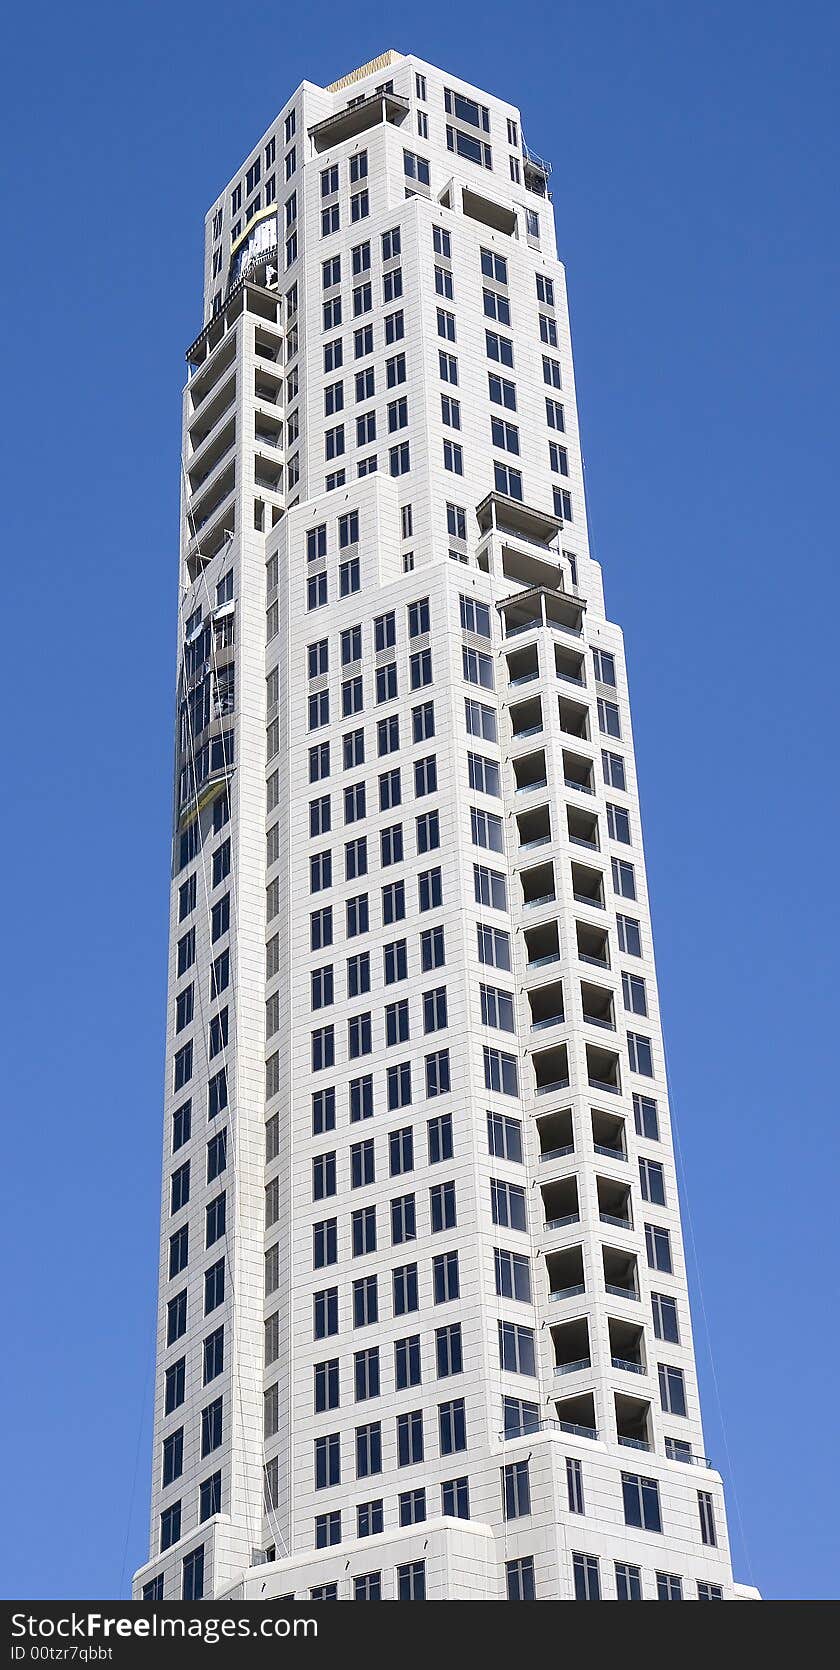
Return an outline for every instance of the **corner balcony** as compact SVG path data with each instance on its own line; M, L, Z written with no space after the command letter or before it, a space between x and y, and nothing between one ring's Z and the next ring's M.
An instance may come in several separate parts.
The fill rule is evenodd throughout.
M349 101L347 106L310 127L308 132L317 154L358 136L383 123L400 126L409 114L409 100L396 94L377 91L370 95Z
M568 1323L552 1326L551 1335L554 1351L554 1371L556 1376L565 1376L591 1370L591 1355L588 1322L584 1317Z

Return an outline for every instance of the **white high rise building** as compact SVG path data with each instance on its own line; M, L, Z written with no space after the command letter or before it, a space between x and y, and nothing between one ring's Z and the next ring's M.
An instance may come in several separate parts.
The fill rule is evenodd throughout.
M206 216L204 327L187 355L163 1197L150 1560L135 1577L135 1595L159 1598L735 1598L720 1475L705 1459L671 1135L622 636L605 612L600 569L589 554L564 269L557 258L548 165L525 146L519 109L415 58L390 52L330 87L300 86Z

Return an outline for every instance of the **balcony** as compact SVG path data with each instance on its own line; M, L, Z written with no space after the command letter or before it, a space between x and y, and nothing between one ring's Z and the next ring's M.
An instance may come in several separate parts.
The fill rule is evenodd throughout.
M618 1444L643 1451L653 1450L652 1435L651 1406L648 1400L616 1392L614 1399L616 1429Z
M539 968L547 966L560 960L559 930L557 920L552 920L524 929L524 939L527 955L527 966L529 973Z
M530 850L551 843L551 823L548 804L517 813L516 820L520 851Z
M551 164L529 148L523 140L523 177L526 188L538 196L545 198L550 195L548 189L548 180L551 174L552 168Z
M591 1109L592 1134L595 1153L626 1164L627 1156L624 1119L618 1115L598 1109Z
M231 334L217 342L211 353L201 366L201 370L194 373L189 384L189 400L193 413L197 413L214 391L218 390L221 379L226 377L227 371L234 371L234 364L236 356L236 336ZM227 381L226 388L235 388L235 375ZM213 399L215 404L218 396ZM226 394L226 400L231 397Z
M236 425L235 420L232 416L230 421L224 424L194 455L187 470L190 495L194 495L209 481L214 472L227 457L236 442Z
M560 1429L570 1434L596 1441L599 1435L596 1426L594 1400L593 1393L584 1393L568 1398L555 1400L555 1415Z
M555 671L557 678L571 684L584 687L586 683L585 664L584 655L561 643L555 642L554 647L554 655Z
M511 705L509 711L514 743L540 733L543 728L542 702L538 695L527 700Z
M615 1021L613 993L608 989L583 981L580 984L583 1019L586 1024L615 1031Z
M536 1122L540 1146L540 1162L544 1163L564 1158L574 1152L573 1122L571 1109L565 1109L539 1117Z
M487 495L476 507L476 515L482 534L492 530L505 532L539 546L547 551L553 546L563 525L559 518L494 491Z
M597 1091L613 1094L620 1094L621 1087L619 1057L615 1052L586 1043L586 1054L589 1086Z
M591 1356L587 1318L580 1318L571 1322L552 1326L551 1334L554 1351L554 1365L556 1374L565 1376L591 1368Z
M531 1016L531 1029L543 1029L563 1023L565 1019L562 982L554 981L549 983L530 988L527 993Z
M589 712L587 707L578 703L574 702L563 696L558 696L558 710L561 730L568 735L589 741Z
M567 788L590 795L595 794L594 771L593 762L590 758L573 753L564 749L562 752L564 781Z
M571 843L593 851L598 851L600 847L599 832L599 821L596 814L567 803L566 813L568 836Z
M404 122L409 112L409 100L395 94L377 91L372 94L352 101L342 109L313 125L308 131L316 154L364 134L374 127L384 123L398 126Z
M512 761L517 795L530 794L547 787L546 752L541 749L514 758Z
M600 1220L610 1226L625 1229L633 1229L631 1189L629 1184L601 1176L597 1177L597 1194Z
M578 959L593 966L605 969L610 969L609 936L604 928L576 920L575 928Z
M572 888L575 900L579 903L601 909L605 909L604 890L604 877L603 872L573 861L571 865Z
M233 414L235 406L236 380L235 371L220 386L216 386L215 391L201 403L201 409L189 428L190 461L196 460L200 450L224 418Z
M608 1246L602 1246L602 1258L605 1290L611 1296L636 1303L639 1303L639 1291L636 1255Z
M539 657L537 644L531 644L526 647L506 654L509 684L511 688L518 688L539 679Z
M568 1088L569 1079L567 1047L564 1043L533 1053L532 1061L534 1070L536 1095L540 1097Z
M611 1363L612 1367L620 1372L639 1374L647 1373L644 1350L644 1330L640 1324L610 1317L608 1323Z
M548 862L520 871L520 882L522 890L523 906L530 909L547 905L553 902L556 896L554 872L553 864Z
M573 1175L540 1184L540 1191L544 1213L546 1232L553 1232L574 1223L578 1223L580 1218L577 1178Z
M585 1290L585 1280L582 1247L577 1246L550 1253L546 1256L546 1266L549 1285L549 1298L552 1303L558 1303L570 1298L583 1294Z

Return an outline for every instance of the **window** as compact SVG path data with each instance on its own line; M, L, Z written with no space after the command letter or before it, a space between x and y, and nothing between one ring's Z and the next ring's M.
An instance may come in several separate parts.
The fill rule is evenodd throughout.
M705 1546L717 1546L717 1541L713 1499L711 1493L704 1491L698 1491L698 1506L702 1541Z
M679 1601L683 1600L682 1583L682 1578L678 1575L656 1571L657 1587L657 1600Z
M651 1040L646 1036L628 1032L627 1036L628 1050L631 1070L643 1076L653 1077L653 1068Z
M428 1098L447 1093L450 1088L450 1066L448 1050L442 1050L426 1056L425 1061L426 1093Z
M410 1105L412 1100L411 1067L409 1061L388 1067L386 1077L388 1110L392 1111Z
M454 1181L434 1186L430 1191L430 1217L432 1233L439 1233L455 1227L457 1223L456 1204L456 1189Z
M651 1303L655 1337L669 1343L679 1344L680 1340L676 1300L672 1297L656 1292L651 1292Z
M426 1495L425 1488L421 1487L412 1491L400 1493L398 1499L399 1526L406 1526L426 1521Z
M460 444L452 442L449 438L444 438L443 447L444 469L463 476L463 450Z
M418 1310L418 1287L417 1264L412 1264L395 1268L392 1273L393 1297L393 1309L395 1315L406 1314Z
M432 1264L434 1301L436 1305L450 1302L460 1297L459 1261L457 1251L452 1251L435 1257Z
M607 802L607 819L608 831L611 839L627 844L631 842L629 814L626 809Z
M498 1324L499 1358L502 1371L536 1377L535 1347L533 1330L520 1324L500 1320Z
M469 1490L468 1477L460 1477L452 1480L444 1481L441 1486L441 1511L443 1515L465 1519L470 1519Z
M532 1296L531 1284L530 1261L527 1256L496 1248L494 1252L495 1284L497 1296L530 1303Z
M518 1070L516 1058L492 1047L484 1046L483 1052L484 1064L484 1081L486 1089L512 1096L518 1096Z
M318 1340L338 1333L338 1288L318 1291L313 1295L313 1337Z
M428 186L430 182L430 171L428 161L420 155L404 150L403 154L404 160L404 173L406 178Z
M335 1545L341 1542L341 1514L337 1510L328 1514L316 1516L315 1523L315 1548L321 1548Z
M381 1473L382 1469L381 1424L377 1421L356 1428L355 1436L356 1478L368 1477Z
M397 1594L399 1600L425 1600L426 1596L425 1577L425 1562L420 1560L397 1566Z
M164 1551L175 1543L180 1538L181 1518L181 1503L178 1501L165 1510L160 1517L160 1551Z
M421 1409L402 1414L397 1417L397 1456L398 1466L414 1465L424 1461L424 1442L423 1415Z
M205 1385L222 1373L224 1365L224 1328L215 1329L203 1342L203 1381Z
M513 345L511 340L487 329L485 335L486 350L488 358L509 368L513 368L514 361L513 354Z
M575 1552L573 1556L573 1576L575 1600L601 1600L599 1565L598 1558L593 1555Z
M514 383L492 372L488 374L490 400L495 403L511 410L517 410L516 390Z
M452 1158L453 1150L452 1117L448 1114L427 1120L427 1140L428 1160L430 1164L439 1163Z
M658 1482L654 1479L622 1472L622 1484L625 1524L650 1531L662 1532L662 1524Z
M335 1218L321 1221L313 1225L313 1268L320 1268L337 1262L338 1254L337 1222Z
M491 1177L491 1213L494 1224L527 1233L527 1222L525 1190L521 1186L508 1183Z
M494 674L492 657L466 645L462 645L462 663L463 675L466 681L490 689L494 689Z
M626 861L612 857L611 866L613 889L616 894L635 900L637 896L636 891L634 866Z
M669 1274L673 1273L670 1237L668 1230L649 1224L645 1224L645 1234L647 1261L650 1268Z
M340 1484L340 1434L334 1433L317 1438L314 1443L315 1461L315 1489L321 1489Z
M456 357L439 349L439 374L442 381L453 386L458 386L458 366Z
M698 1580L697 1587L697 1596L698 1600L707 1601L723 1601L723 1591L720 1585Z
M226 1224L226 1197L224 1192L208 1203L205 1209L206 1225L206 1232L205 1245L207 1249L225 1234Z
M644 1016L648 1014L645 981L641 976L634 975L624 972L622 976L622 982L623 1004L626 1011Z
M398 1390L421 1384L420 1339L419 1334L395 1341L395 1385Z
M617 933L619 948L626 955L641 956L641 938L639 921L618 913L616 919ZM646 1009L640 1012L646 1013Z
M618 1600L642 1600L642 1592L640 1567L622 1562L616 1562L615 1567L616 1592Z
M357 1534L359 1538L380 1534L383 1529L383 1501L379 1499L370 1502L359 1504L357 1508Z
M527 1460L521 1460L505 1466L501 1469L503 1516L506 1521L529 1515L531 1510L530 1496L529 1465Z
M651 1203L664 1206L666 1202L665 1196L664 1173L662 1165L658 1162L642 1157L639 1161L640 1178L642 1195L643 1199Z
M505 1566L507 1599L517 1601L536 1599L534 1561L532 1555L507 1561Z
M471 836L473 844L500 853L504 851L503 823L501 817L472 806L470 810L471 826Z
M567 1498L569 1512L581 1515L585 1514L582 1464L579 1459L566 1457Z
M658 1374L661 1406L664 1413L687 1418L687 1410L684 1373L681 1369L668 1365L658 1364Z
M463 1399L458 1399L438 1405L439 1448L442 1456L466 1450L467 1446L465 1403Z

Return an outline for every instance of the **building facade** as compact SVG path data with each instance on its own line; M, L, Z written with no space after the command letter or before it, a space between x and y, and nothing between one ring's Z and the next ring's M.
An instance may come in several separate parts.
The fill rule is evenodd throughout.
M415 58L391 52L329 88L302 84L206 216L204 327L187 355L164 1164L150 1559L134 1579L137 1598L735 1598L721 1478L705 1457L690 1321L621 630L606 618L600 570L589 554L564 271L557 258L548 166L525 145L519 109Z

